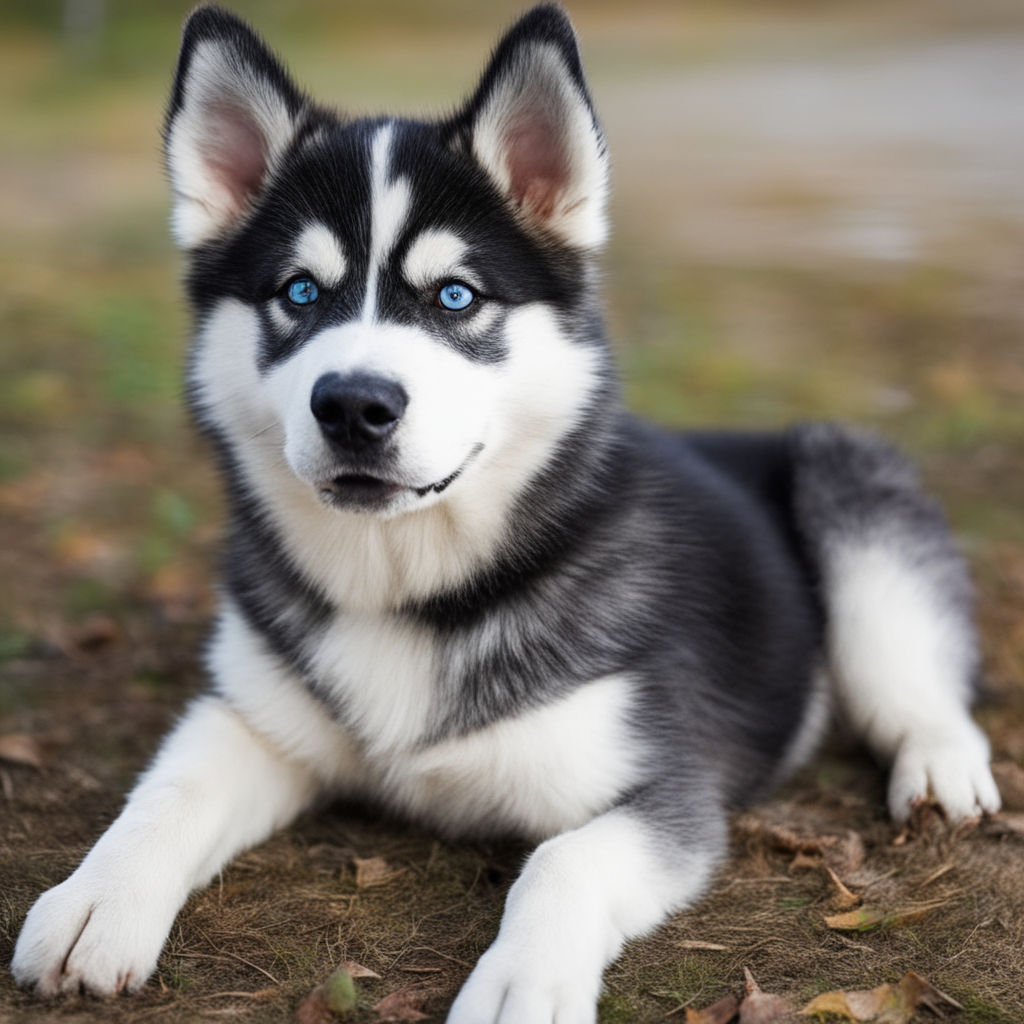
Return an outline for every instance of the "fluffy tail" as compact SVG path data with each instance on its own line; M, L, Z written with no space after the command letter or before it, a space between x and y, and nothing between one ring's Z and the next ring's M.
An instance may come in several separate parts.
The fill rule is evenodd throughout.
M904 820L913 804L931 794L954 820L998 809L999 797L990 772L988 742L968 714L980 668L971 587L965 562L953 541L941 508L921 491L915 468L892 447L872 436L827 424L806 424L793 429L794 501L798 527L820 575L826 618L827 657L840 708L851 725L879 757L892 764L888 806L895 820Z

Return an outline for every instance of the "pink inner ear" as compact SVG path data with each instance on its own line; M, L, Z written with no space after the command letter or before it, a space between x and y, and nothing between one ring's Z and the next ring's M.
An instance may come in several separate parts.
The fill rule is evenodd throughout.
M202 157L210 171L230 197L234 212L242 210L250 201L263 183L268 164L268 149L266 139L258 126L245 111L231 104L217 104L208 110L208 133L201 146Z
M570 172L564 140L558 127L540 111L533 111L527 114L521 114L510 123L505 131L506 164L510 179L510 192L515 201L537 217L547 220L554 215L559 198L568 185Z

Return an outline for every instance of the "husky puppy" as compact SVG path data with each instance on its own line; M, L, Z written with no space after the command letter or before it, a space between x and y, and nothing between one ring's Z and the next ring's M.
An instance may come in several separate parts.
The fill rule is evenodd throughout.
M606 232L607 157L567 15L552 5L529 11L500 41L472 97L455 115L427 123L396 117L351 119L310 102L254 32L231 14L206 6L188 18L165 128L175 238L187 253L196 338L188 373L192 409L220 457L230 513L219 620L208 656L212 688L189 708L131 794L123 811L69 879L41 896L28 915L11 965L17 981L41 994L136 991L148 978L188 893L326 795L365 797L449 835L517 834L540 842L509 894L501 929L450 1009L449 1024L564 1024L594 1021L603 970L624 945L701 896L726 848L726 811L760 797L810 754L833 705L891 770L889 810L897 822L930 793L953 821L998 808L986 741L968 713L978 661L967 574L938 508L920 492L913 468L880 441L831 425L801 425L780 434L666 433L624 412L600 314L595 266Z

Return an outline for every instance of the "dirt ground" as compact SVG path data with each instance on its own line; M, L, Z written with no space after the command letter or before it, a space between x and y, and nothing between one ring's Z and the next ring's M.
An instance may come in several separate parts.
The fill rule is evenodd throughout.
M959 1003L945 1019L983 1024L1024 1022L1024 265L1024 16L1011 3L923 4L698 5L684 18L676 4L573 4L616 164L615 235L607 260L608 306L632 406L664 422L774 426L799 417L840 416L884 431L918 457L930 486L943 500L974 569L986 659L986 692L977 714L991 736L1006 812L952 832L927 808L904 833L884 818L884 774L841 736L780 795L736 818L732 854L707 898L628 951L607 973L601 1024L676 1020L744 987L744 970L797 1007L829 989L869 989L916 971ZM200 655L212 611L220 502L208 455L183 421L176 383L186 325L178 298L155 135L183 2L146 18L116 7L99 35L62 36L46 5L0 7L0 117L9 143L0 166L0 269L0 662L0 964L6 964L31 900L67 875L118 811L126 790L188 698L203 686ZM495 933L505 893L528 850L512 845L447 845L365 808L341 806L319 812L238 859L180 914L154 980L133 999L36 1004L0 972L0 1021L292 1021L308 995L342 963L361 966L353 1021L442 1020L455 991ZM323 3L239 5L277 41L308 84L357 107L445 105L471 81L501 15L451 2L448 33L413 7L391 0L374 16ZM829 924L855 897L864 913L857 929Z

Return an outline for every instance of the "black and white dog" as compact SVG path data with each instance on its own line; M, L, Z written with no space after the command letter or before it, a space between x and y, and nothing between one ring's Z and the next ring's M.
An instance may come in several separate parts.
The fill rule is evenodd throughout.
M968 577L941 515L903 459L878 441L831 425L805 425L777 435L666 434L623 411L597 302L595 264L606 230L607 159L568 18L556 7L531 10L500 42L473 96L455 116L433 122L337 116L304 97L252 29L221 9L201 8L188 20L165 129L175 237L189 255L188 289L197 321L189 381L193 412L219 452L231 510L220 618L209 656L212 690L190 707L110 828L68 880L43 895L28 914L11 967L18 981L42 994L136 990L148 979L181 904L231 859L329 794L363 796L452 835L516 834L542 841L511 890L500 931L450 1010L450 1024L593 1022L603 970L624 945L702 895L725 848L727 809L760 797L810 754L834 706L892 770L888 806L897 821L930 792L954 821L998 808L985 739L967 712L978 664Z

